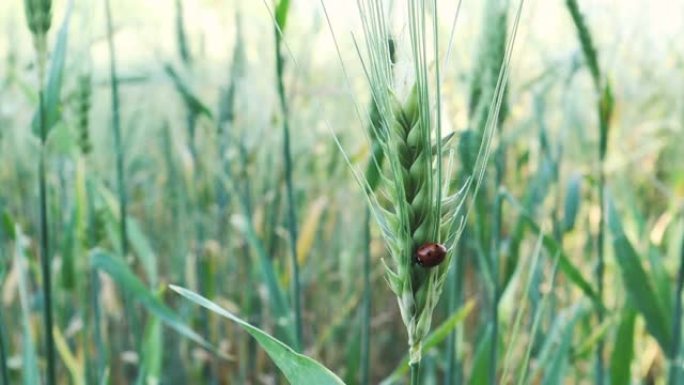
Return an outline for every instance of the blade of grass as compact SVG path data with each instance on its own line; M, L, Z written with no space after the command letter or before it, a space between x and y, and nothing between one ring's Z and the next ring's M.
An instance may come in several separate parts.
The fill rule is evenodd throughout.
M90 264L93 269L100 270L106 273L115 281L122 291L132 299L144 306L149 312L156 316L168 326L183 336L195 342L206 349L221 355L215 348L196 333L192 329L185 325L179 316L158 299L147 288L133 273L130 269L120 258L116 258L110 254L100 250L94 250L90 256Z
M611 365L610 369L611 377L611 385L629 385L631 380L631 363L634 357L634 345L636 312L628 303L622 311L620 324L619 324L615 341L615 345L611 359Z
M612 234L616 260L630 301L637 311L642 314L646 322L647 330L657 340L665 354L670 356L671 352L672 334L671 319L667 318L664 306L657 295L650 277L644 268L636 251L624 233L620 219L612 200L607 199L607 215L608 227Z
M298 353L288 346L259 329L244 321L213 302L187 289L176 286L170 285L171 289L187 299L236 323L256 339L259 344L269 355L291 384L343 385L344 383L333 373L318 362L307 356Z
M56 347L59 354L70 374L72 379L72 384L77 385L84 385L85 381L83 374L82 362L72 353L68 344L65 338L59 330L60 329L55 328L54 332Z

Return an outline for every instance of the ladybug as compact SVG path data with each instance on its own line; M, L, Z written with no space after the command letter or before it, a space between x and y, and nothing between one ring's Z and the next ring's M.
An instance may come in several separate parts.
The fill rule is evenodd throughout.
M415 256L415 260L417 264L423 267L430 268L438 265L445 259L447 251L446 247L444 245L436 243L425 243L416 250Z

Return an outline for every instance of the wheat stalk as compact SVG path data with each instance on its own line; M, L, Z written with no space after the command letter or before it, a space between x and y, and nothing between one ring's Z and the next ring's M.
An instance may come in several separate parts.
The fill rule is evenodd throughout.
M46 383L52 385L56 383L56 365L55 344L53 334L53 321L51 279L49 246L50 242L48 228L46 158L47 125L45 119L44 76L47 57L47 34L51 26L52 12L52 0L25 0L25 13L28 27L32 34L38 65L39 93L39 135L40 139L39 180L41 242L40 248L41 253L41 270L43 282L44 310L44 326L46 342L46 358L47 362Z

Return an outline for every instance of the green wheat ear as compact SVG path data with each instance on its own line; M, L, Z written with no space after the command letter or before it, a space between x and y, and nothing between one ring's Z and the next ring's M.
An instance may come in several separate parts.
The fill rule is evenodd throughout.
M35 48L41 61L40 66L43 67L46 54L47 54L47 34L51 26L52 12L52 0L24 0L26 17L28 26L33 36Z
M440 137L439 116L431 106L430 97L434 94L436 104L440 104L440 94L430 89L428 62L423 47L427 45L425 31L419 24L425 22L424 7L415 6L416 1L409 1L410 29L415 76L414 82L403 100L398 97L392 71L394 46L388 47L386 38L389 34L382 2L368 0L358 2L363 19L364 35L370 61L365 64L374 104L372 120L375 132L371 135L381 147L387 159L387 166L380 171L380 186L377 193L383 198L377 198L370 188L365 188L374 213L380 225L391 256L391 262L385 262L388 284L397 297L403 322L407 330L411 365L421 361L422 342L429 332L433 311L440 297L456 241L461 228L463 203L465 198L464 189L451 193L443 188L441 167L443 150L441 140L434 144L432 139ZM445 245L447 252L443 262L429 269L417 263L416 252L421 246L432 243Z
M92 100L92 83L90 73L85 73L79 74L76 93L76 101L75 106L77 119L78 141L78 145L83 155L88 155L92 149L92 143L90 138L89 125L89 117Z

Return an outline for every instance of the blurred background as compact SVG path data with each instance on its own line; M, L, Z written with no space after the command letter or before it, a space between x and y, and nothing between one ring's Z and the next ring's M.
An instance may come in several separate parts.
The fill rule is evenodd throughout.
M354 40L363 40L356 1L291 0L280 47L276 47L276 5L270 0L111 0L112 28L108 32L104 0L53 0L52 25L47 37L46 99L50 128L44 148L32 125L39 103L38 63L22 0L0 1L0 315L2 379L9 384L38 384L47 366L44 322L45 278L41 275L39 173L40 152L45 153L57 383L62 384L285 384L265 352L237 325L200 309L166 288L171 283L190 288L326 365L348 384L400 383L407 338L396 301L385 281L382 260L389 256L377 226L367 217L365 201L352 169L363 175L371 150L368 128L369 87ZM684 232L684 2L660 0L579 0L579 6L598 59L600 87L595 86L577 30L565 1L524 1L510 61L505 99L493 143L493 154L433 321L433 331L449 319L425 352L423 384L498 383L561 384L682 384L684 376L671 377L684 368L680 340L682 239ZM442 69L443 133L454 133L456 152L467 152L469 133L481 132L472 105L492 103L482 78L500 72L503 44L511 39L520 2L490 1L438 1L439 43L445 65ZM403 1L393 1L398 79L409 79L411 61ZM293 276L300 283L302 337L290 336ZM602 290L595 273L600 248L606 255ZM283 123L288 121L290 165L285 161ZM605 158L600 157L601 124L608 126ZM611 100L611 115L603 121L596 107ZM494 224L493 204L504 195L502 214ZM111 73L108 37L112 39L117 73ZM467 168L464 155L455 155L457 175ZM281 50L283 77L276 72L276 51ZM119 109L112 108L112 87L118 88ZM283 112L278 85L282 81L287 113ZM600 206L599 189L604 189L609 208ZM486 268L489 257L497 260L495 272ZM298 261L298 275L293 275L292 256ZM604 310L596 310L595 291ZM198 338L216 350L200 347Z

